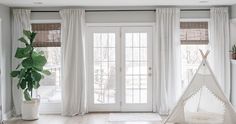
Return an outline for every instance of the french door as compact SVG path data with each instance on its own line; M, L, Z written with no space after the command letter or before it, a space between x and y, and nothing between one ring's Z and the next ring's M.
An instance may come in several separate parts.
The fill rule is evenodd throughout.
M89 75L88 95L89 111L152 111L152 27L89 27L87 37L89 53Z

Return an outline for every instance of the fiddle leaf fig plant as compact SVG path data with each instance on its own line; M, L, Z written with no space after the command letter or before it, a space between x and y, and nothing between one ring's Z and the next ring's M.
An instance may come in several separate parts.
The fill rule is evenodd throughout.
M40 86L40 80L44 78L45 75L49 75L51 74L50 71L46 70L44 70L44 67L47 62L47 60L42 51L36 51L33 45L34 40L36 36L36 34L37 33L26 30L24 30L23 33L23 37L19 38L19 41L23 43L25 47L21 47L17 48L15 55L15 59L16 58L20 60L20 64L15 68L17 69L11 72L11 76L15 78L18 78L17 88L22 90L24 95L25 100L28 101L32 100L33 91L34 89L38 89Z

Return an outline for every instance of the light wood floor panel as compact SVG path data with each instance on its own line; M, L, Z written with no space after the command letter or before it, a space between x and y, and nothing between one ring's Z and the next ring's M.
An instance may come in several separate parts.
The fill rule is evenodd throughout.
M161 122L126 122L109 122L109 114L107 113L90 113L92 114L87 114L83 116L68 117L64 117L59 115L41 115L39 120L35 121L24 121L20 119L15 118L5 122L4 124L161 124Z

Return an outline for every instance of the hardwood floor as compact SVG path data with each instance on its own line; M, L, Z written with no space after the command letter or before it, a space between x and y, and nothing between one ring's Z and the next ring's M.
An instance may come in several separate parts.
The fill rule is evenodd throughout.
M161 122L137 122L139 121L132 122L109 122L109 113L92 113L82 116L69 117L65 117L58 115L41 115L39 120L35 121L24 121L18 118L12 119L8 121L7 121L3 124L161 124Z

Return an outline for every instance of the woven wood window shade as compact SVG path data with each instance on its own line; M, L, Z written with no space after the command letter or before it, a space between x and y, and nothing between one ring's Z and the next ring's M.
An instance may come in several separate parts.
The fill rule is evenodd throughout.
M208 34L208 22L182 22L180 23L181 33L181 44L207 44L209 43Z
M36 47L60 47L61 45L61 24L59 23L49 23L51 24L45 23L47 24L32 24L32 31L36 32L37 34L33 45Z

